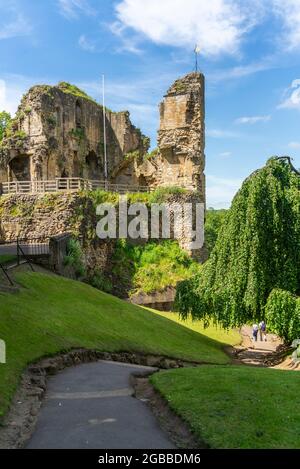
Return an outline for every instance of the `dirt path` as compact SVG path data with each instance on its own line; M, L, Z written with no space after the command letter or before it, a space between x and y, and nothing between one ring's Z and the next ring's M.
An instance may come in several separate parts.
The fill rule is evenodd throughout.
M257 343L252 340L252 328L249 326L243 326L240 331L242 338L242 342L240 346L235 347L236 353L236 357L239 362L249 365L261 366L268 367L267 359L271 357L276 351L277 347L283 343L276 335L272 334L267 334L267 341L261 341L258 333Z

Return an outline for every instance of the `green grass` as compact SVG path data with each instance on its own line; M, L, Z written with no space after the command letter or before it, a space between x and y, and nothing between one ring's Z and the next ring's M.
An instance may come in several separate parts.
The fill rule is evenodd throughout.
M205 365L198 368L181 369L158 373L152 376L151 380L154 385L170 403L171 407L189 423L191 428L199 438L213 448L300 448L300 415L299 374L295 372L240 366L209 366Z
M154 241L141 245L132 245L126 240L118 240L112 259L112 273L115 279L114 283L128 292L130 296L139 292L150 293L156 291L161 291L165 288L171 286L175 287L179 281L189 278L200 272L202 266L194 260L179 246L177 241L173 240L163 240L158 243Z
M7 364L0 366L0 416L4 413L17 386L20 376L26 365L42 357L77 347L96 349L100 351L132 351L157 354L202 362L226 364L230 361L222 349L223 345L161 316L99 291L85 284L61 277L36 273L18 273L15 278L24 288L17 294L0 294L0 337L6 341L7 351Z
M191 319L184 320L180 318L178 313L170 312L163 312L154 310L147 308L150 311L152 311L181 325L195 331L212 339L227 345L231 345L232 346L241 344L241 336L237 329L232 329L228 331L218 327L212 325L205 328L202 321L194 321Z
M5 255L0 255L0 262L3 266L4 265L11 262L15 261L18 258L14 255L10 255L9 254Z

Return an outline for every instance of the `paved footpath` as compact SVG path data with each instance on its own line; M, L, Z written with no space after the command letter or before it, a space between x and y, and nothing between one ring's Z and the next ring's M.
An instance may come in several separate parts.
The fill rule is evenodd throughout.
M264 360L270 355L275 352L277 347L282 343L280 339L275 335L267 333L267 341L261 341L259 333L257 342L252 340L252 327L246 326L241 327L242 345L234 348L238 349L236 350L242 349L238 356L243 363L251 365L264 366Z
M156 420L145 403L133 397L133 391L129 382L131 373L146 371L150 368L134 365L130 365L113 362L101 361L69 368L49 379L46 396L41 409L35 431L26 448L56 449L63 448L123 449L131 448L142 449L151 449L176 448L160 428Z

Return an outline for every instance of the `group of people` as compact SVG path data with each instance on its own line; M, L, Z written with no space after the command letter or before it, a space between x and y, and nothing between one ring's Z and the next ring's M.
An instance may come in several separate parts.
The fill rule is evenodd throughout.
M258 326L256 323L254 325L253 323L252 334L253 341L257 342L258 338L258 333L261 341L267 341L266 326L266 325L265 321L261 321Z

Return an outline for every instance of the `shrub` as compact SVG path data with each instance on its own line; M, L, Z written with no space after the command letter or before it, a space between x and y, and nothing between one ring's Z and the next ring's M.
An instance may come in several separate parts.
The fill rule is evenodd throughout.
M175 286L178 282L191 276L200 271L201 267L196 261L192 260L186 252L182 250L176 241L168 240L157 242L149 242L144 245L132 245L125 240L119 240L113 258L113 274L127 285L131 285L131 294L142 291L146 293L150 293L154 291L160 291L169 286Z
M10 125L12 118L11 120L11 115L7 112L6 111L2 111L1 113L0 111L0 142L2 141L5 135L6 130Z
M73 267L76 277L76 278L80 278L84 277L86 273L84 264L83 259L83 255L81 246L79 241L74 239L70 239L68 243L67 250L67 254L64 259L64 264Z
M265 310L266 312L266 320L269 328L285 341L287 344L300 337L300 298L290 293L290 292L278 289L274 289L271 293L268 299Z
M112 281L111 283L110 279L101 272L97 271L88 279L88 283L94 287L98 289L107 293L111 293L113 288Z

